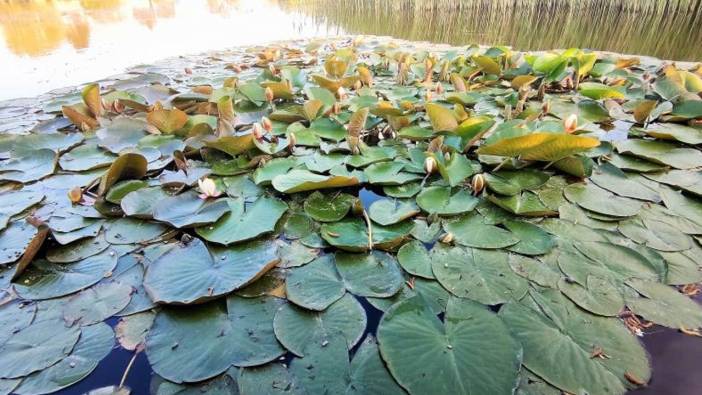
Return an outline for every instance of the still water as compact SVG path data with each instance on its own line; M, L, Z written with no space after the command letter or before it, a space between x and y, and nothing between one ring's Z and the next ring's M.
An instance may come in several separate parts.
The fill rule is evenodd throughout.
M389 35L406 39L442 42L460 45L473 43L511 45L518 49L541 49L578 47L654 56L666 59L702 61L702 7L699 0L355 0L0 0L0 99L34 96L53 89L84 83L118 73L130 66L151 62L167 57L203 52L209 50L295 38L349 34Z

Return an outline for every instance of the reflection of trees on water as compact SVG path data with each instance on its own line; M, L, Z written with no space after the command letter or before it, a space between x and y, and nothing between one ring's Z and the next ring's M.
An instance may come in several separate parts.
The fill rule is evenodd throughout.
M117 23L131 18L149 29L153 29L159 21L176 17L177 0L69 0L60 2L48 0L0 0L0 26L8 48L12 53L22 56L40 56L56 49L67 43L76 49L84 49L90 45L91 26L97 24ZM207 9L214 14L226 15L232 8L238 4L239 0L207 0Z
M509 44L519 49L543 49L577 47L588 47L619 52L648 54L671 59L690 59L699 60L702 55L702 8L700 0L381 0L345 0L342 7L338 0L281 0L281 6L290 11L300 11L328 24L339 26L350 33L363 34L390 35L405 39L443 42L459 45L471 43L496 44Z

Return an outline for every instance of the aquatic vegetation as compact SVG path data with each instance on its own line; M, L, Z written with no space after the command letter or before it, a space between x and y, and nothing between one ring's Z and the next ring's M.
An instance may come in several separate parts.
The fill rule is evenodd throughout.
M578 50L524 53L505 48L428 46L367 38L343 38L331 41L292 42L209 54L143 68L60 95L19 102L0 109L1 119L33 123L30 130L0 135L0 393L49 394L86 378L115 345L149 358L157 394L194 390L221 393L458 393L619 394L646 385L652 375L649 358L638 338L653 323L700 336L702 308L689 297L699 292L702 233L701 168L702 70ZM114 330L104 322L120 316ZM367 313L383 312L379 322Z

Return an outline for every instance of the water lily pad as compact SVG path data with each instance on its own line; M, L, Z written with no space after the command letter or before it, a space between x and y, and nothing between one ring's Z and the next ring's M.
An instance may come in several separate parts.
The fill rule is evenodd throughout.
M431 255L433 272L437 279L449 292L459 297L471 299L487 305L493 305L520 299L528 291L528 281L514 273L510 268L507 253L500 251L469 249L458 247L446 247L439 245L434 248Z
M644 174L645 177L658 182L680 188L686 191L702 197L702 172L691 170L670 170L662 173L650 173Z
M43 260L35 260L15 282L14 288L19 295L26 299L49 299L71 294L93 285L112 272L117 262L117 256L112 249L73 263L53 263Z
M482 306L470 301L453 298L448 303L444 324L437 318L422 297L416 296L400 302L392 307L382 318L378 330L378 341L381 354L393 376L403 388L411 394L443 393L466 394L511 393L516 385L521 358L520 346L510 335L506 326L492 313ZM442 377L442 380L429 380L428 377ZM431 356L431 363L426 358L422 356Z
M388 297L397 293L402 286L404 281L401 270L395 258L386 253L374 251L369 254L360 254L338 253L335 256L336 266L347 290L357 296L370 297Z
M365 173L368 178L368 182L372 184L385 185L400 185L419 180L423 177L418 174L403 171L405 164L395 161L391 162L384 162L372 164L365 169Z
M333 223L323 224L320 231L322 238L331 245L343 250L353 252L367 251L373 247L386 250L392 250L398 247L409 234L413 227L413 225L409 220L388 226L383 226L371 224L371 229L372 237L369 237L367 224L362 220L354 218L352 219L346 219Z
M59 164L62 169L68 171L84 171L108 166L115 160L116 156L107 151L101 149L95 144L87 143L77 147L62 155L59 160Z
M80 337L74 348L68 356L57 363L44 370L31 374L23 379L21 385L14 391L18 394L44 394L51 393L70 386L85 378L97 367L98 363L110 353L114 344L114 335L112 329L106 324L100 323L92 326L82 327Z
M153 209L153 218L158 221L165 222L176 228L195 227L204 225L215 222L227 212L229 211L229 206L226 201L222 199L216 200L203 200L193 191L189 191L178 195L165 198L156 203Z
M351 363L350 379L347 387L346 394L350 395L355 394L393 394L400 395L405 393L402 389L390 374L380 356L379 350L375 339L371 336L367 336L356 352Z
M468 191L461 189L456 191L448 187L440 187L436 186L423 189L416 197L416 202L422 209L430 214L449 215L454 215L464 213L473 210L477 205L479 200L473 196Z
M17 221L12 223L5 229L0 232L0 264L10 263L19 259L24 253L26 249L37 233L37 228L25 221Z
M469 247L495 249L507 247L517 244L520 241L515 234L505 229L492 225L487 225L483 223L481 215L469 214L449 221L443 224L444 230L452 234L456 243Z
M547 253L556 246L556 242L550 234L538 226L527 222L517 221L505 221L504 226L521 240L516 244L509 247L509 250L520 254L529 255L541 255Z
M77 324L84 326L95 324L100 322L114 315L123 309L129 304L131 297L132 287L118 282L105 282L84 290L70 298L63 309L64 320L71 325Z
M313 339L305 345L303 358L295 359L290 363L290 370L308 393L321 394L337 394L344 393L349 379L350 370L348 352L343 334L339 333L321 334L323 337Z
M514 302L506 304L501 310L499 314L508 327L513 336L521 343L524 350L523 365L561 390L576 393L583 391L590 393L605 393L622 394L632 387L624 374L646 383L650 377L650 368L646 352L638 341L618 319L609 317L597 317L580 310L556 291L551 291L533 296L539 307L530 307L525 304ZM605 353L608 358L593 358L593 354Z
M285 174L279 175L273 178L272 183L273 187L277 190L284 193L291 193L330 188L335 188L358 185L359 181L356 177L338 176L326 176L314 173L304 170L293 170Z
M234 363L236 346L230 334L233 330L231 322L223 305L217 302L213 302L193 308L177 309L170 308L159 311L146 338L146 354L150 364L155 373L175 383L192 382L202 381L220 374L227 370ZM192 335L197 332L197 336Z
M381 225L391 225L405 220L419 213L420 211L417 205L412 201L407 201L392 199L379 199L372 203L369 209L369 217L375 222Z
M344 193L334 194L327 196L317 191L306 198L304 204L305 213L314 220L322 222L335 222L345 217L352 205L354 200L353 196Z
M350 350L361 338L366 327L367 321L364 309L354 297L347 293L340 299L321 312L313 312L288 304L281 307L276 314L273 323L276 336L284 347L299 356L304 356L305 346L315 339L320 339L334 334L341 333L346 341Z
M229 206L230 211L213 224L202 227L196 228L196 232L207 241L227 245L253 239L263 234L272 232L280 219L287 210L287 204L275 198L261 197L252 204L249 207L243 198L234 199L230 198L225 199Z
M130 218L120 218L106 226L105 235L105 239L112 244L126 244L143 243L157 238L169 229L161 224Z
M126 153L122 154L114 160L101 180L98 190L98 195L103 196L117 181L128 179L139 179L145 176L148 164L147 160L143 155L136 153Z
M12 334L0 347L0 365L2 378L18 378L45 369L58 362L70 354L79 339L81 331L76 327L67 328L62 323L50 320L34 323Z
M153 212L156 206L164 199L170 197L161 187L150 187L141 189L131 192L124 196L120 202L120 205L125 215L132 217L149 219L153 217Z
M133 351L145 343L146 336L153 323L156 314L152 312L148 311L126 316L121 318L115 328L117 339L121 347L127 350Z
M657 163L670 166L677 169L690 169L702 166L702 152L692 148L682 148L675 144L667 142L636 139L629 139L617 143L616 148L619 153L632 155L638 157Z
M271 361L283 355L286 351L277 340L274 333L273 324L274 316L280 307L284 304L284 300L268 296L253 298L247 298L231 295L227 297L227 308L232 330L228 333L233 349L233 364L237 366L257 366Z
M702 308L694 301L680 293L673 288L660 283L637 280L633 280L628 283L640 295L631 297L627 296L626 301L627 306L636 314L641 316L648 320L661 325L676 329L685 328L690 329L694 329L702 327Z
M0 181L11 181L23 183L27 183L41 179L49 175L53 174L57 161L56 153L49 149L40 149L23 154L20 156L0 162Z
M661 202L660 196L654 188L650 187L643 182L637 180L635 176L628 175L613 165L605 163L596 168L591 177L591 180L600 187L608 190L620 196L655 202Z
M286 291L289 301L297 305L310 310L321 311L325 310L333 303L342 297L346 292L344 285L336 269L331 255L325 255L302 267L291 270L286 280Z
M618 316L624 308L624 300L621 294L615 286L605 279L600 278L593 276L588 276L586 284L582 285L562 279L558 282L558 289L571 300L576 304L585 310L597 315L608 316Z
M230 292L251 283L275 266L279 261L276 244L270 240L254 241L225 248L213 248L211 252L201 240L193 239L186 243L182 243L162 255L149 265L144 280L144 285L152 300L163 303L190 304L205 301Z
M270 363L262 366L246 368L241 369L238 380L239 388L242 394L262 394L264 393L272 395L301 395L305 393L297 378L282 364L276 363Z
M485 179L488 187L495 192L503 195L507 195L511 196L516 195L526 189L534 189L539 187L548 181L549 175L539 171L525 169L527 170L514 171L504 170L492 173L485 173Z
M431 258L429 252L423 243L417 240L413 240L403 245L397 252L397 258L399 263L405 271L413 275L424 278L433 279L434 275L431 268Z
M567 199L585 209L597 213L615 217L628 217L636 215L641 210L641 203L628 198L617 196L593 184L578 183L570 185L564 189L564 194Z

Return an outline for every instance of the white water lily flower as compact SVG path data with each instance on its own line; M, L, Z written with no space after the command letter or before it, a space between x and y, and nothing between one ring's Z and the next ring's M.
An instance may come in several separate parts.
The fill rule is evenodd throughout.
M577 124L578 118L576 114L572 114L566 118L564 122L564 126L566 133L570 134L574 132L577 128Z
M205 199L217 197L222 194L217 189L216 183L212 179L208 178L204 178L199 180L198 181L198 186L201 192L199 196L201 199Z

